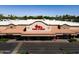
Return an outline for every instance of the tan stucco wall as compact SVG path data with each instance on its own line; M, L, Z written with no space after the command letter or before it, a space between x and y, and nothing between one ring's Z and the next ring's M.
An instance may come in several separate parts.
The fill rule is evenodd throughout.
M6 33L6 29L7 29L7 33L18 33L30 35L31 33L31 35L36 34L46 34L50 35L51 34L55 34L55 33L60 31L61 30L61 31L65 29L61 27L61 29L60 28L59 30L57 25L53 25L49 26L41 22L36 22L30 25L17 25L13 27L15 28L11 29L8 27L11 25L5 26L0 26L0 31L3 31L0 33ZM32 28L35 28L35 25L39 25L43 27L44 28L46 29L44 30L32 30ZM74 27L68 26L70 27L66 29L71 29L72 31L79 32L79 27ZM26 26L26 31L23 31L23 30ZM9 30L8 31L8 29L9 29ZM74 30L75 29L77 30Z

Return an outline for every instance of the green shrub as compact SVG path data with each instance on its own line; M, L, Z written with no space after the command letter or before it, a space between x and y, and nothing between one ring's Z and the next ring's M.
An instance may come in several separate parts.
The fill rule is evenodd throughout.
M72 42L76 42L78 40L74 39L70 39L67 41Z
M10 39L4 38L0 38L0 42L5 42L9 40Z
M24 50L23 50L18 53L22 54L29 54L29 52Z

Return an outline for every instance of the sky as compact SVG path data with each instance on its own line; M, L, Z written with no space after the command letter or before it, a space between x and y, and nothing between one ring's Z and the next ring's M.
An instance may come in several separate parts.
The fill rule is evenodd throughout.
M37 15L51 16L62 15L66 14L75 15L79 15L79 5L0 5L0 14L6 15L10 14L9 15L13 14L11 15L22 16L26 15L29 16L39 16Z

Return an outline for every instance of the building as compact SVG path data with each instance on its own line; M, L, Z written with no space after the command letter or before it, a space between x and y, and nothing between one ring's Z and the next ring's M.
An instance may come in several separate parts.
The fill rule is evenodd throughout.
M5 37L6 38L10 38L20 40L46 40L61 39L67 39L76 38L74 37L78 38L79 36L79 23L74 22L60 21L55 20L41 19L30 19L26 20L6 20L0 21L0 38Z

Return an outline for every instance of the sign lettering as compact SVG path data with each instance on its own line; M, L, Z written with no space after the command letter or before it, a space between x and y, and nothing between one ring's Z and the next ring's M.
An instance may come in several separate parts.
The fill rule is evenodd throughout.
M32 30L45 30L45 28L44 28L40 25L35 25L35 28L32 28Z

